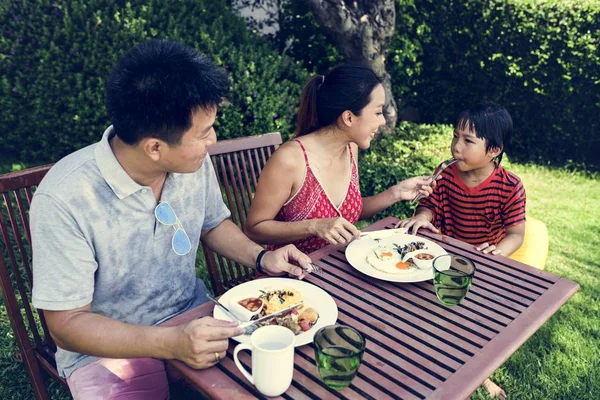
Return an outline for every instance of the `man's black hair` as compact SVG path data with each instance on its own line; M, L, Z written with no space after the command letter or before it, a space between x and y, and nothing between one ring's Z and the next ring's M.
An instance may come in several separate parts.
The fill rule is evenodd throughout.
M199 109L209 110L217 107L227 92L229 84L227 74L211 60L191 48L173 41L163 40L150 40L136 45L120 58L106 82L106 106L116 134L125 143L132 145L147 137L159 138L172 145L179 145L183 133L192 127L192 114Z

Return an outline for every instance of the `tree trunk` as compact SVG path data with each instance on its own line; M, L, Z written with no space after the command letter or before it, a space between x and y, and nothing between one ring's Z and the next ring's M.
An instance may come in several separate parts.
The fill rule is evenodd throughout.
M391 76L386 72L385 63L386 55L391 42L395 26L395 0L305 0L312 10L318 22L330 36L339 48L342 55L349 60L364 62L371 67L382 80L386 95L386 103L383 111L387 122L386 127L386 133L391 133L397 124L397 106L391 91Z

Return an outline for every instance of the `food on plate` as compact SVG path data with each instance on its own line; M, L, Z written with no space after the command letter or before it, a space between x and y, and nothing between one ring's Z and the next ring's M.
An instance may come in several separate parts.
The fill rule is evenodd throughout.
M264 307L265 315L269 315L275 313L299 303L303 301L302 294L297 290L290 288L285 288L281 290L261 291L259 298L265 301ZM303 305L298 308L301 309Z
M299 314L298 319L298 323L302 331L307 331L318 321L319 315L315 309L309 307L305 309Z
M375 248L374 253L379 260L385 261L390 260L394 258L394 253L392 249L383 248Z
M427 249L418 250L407 253L403 258L403 262L408 262L420 269L426 270L432 268L432 263L435 256L431 251Z
M272 325L278 325L286 327L297 335L302 332L310 330L316 323L319 318L318 312L313 308L302 305L287 314L257 323L261 326ZM252 319L257 319L272 314L299 303L303 301L302 295L298 290L290 288L285 288L280 290L261 291L259 298L263 301L264 306L260 313L256 314Z
M415 270L415 267L410 263L402 261L398 253L394 248L379 246L367 255L366 261L374 268L382 272L390 274L404 274Z
M428 253L420 253L415 255L416 258L422 260L433 260L434 257L436 257L432 254Z
M238 304L245 308L250 312L254 312L261 308L263 304L263 302L260 298L256 298L250 297L252 298L241 299L243 300L238 301Z
M261 312L264 305L264 301L257 297L251 297L245 296L243 297L237 296L229 299L228 305L232 313L241 321L249 321L252 317Z
M405 244L401 246L397 244L394 243L395 248L398 253L400 254L400 258L403 259L407 253L412 252L418 250L426 249L425 242L419 241L415 242L410 242Z

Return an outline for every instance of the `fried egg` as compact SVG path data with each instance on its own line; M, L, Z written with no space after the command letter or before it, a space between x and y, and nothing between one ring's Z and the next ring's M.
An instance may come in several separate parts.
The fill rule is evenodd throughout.
M368 254L366 260L369 265L382 272L390 274L405 274L413 272L416 269L414 265L401 260L398 252L394 249L390 247L376 247L373 251Z

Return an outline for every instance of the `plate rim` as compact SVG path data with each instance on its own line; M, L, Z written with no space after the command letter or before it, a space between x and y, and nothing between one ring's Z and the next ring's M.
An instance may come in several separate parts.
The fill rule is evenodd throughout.
M265 278L253 279L238 285L230 289L221 295L219 299L231 291L244 285L254 285L264 281L266 286L271 284L267 282L285 282L285 284L298 285L302 286L307 284L313 290L320 291L330 299L333 306L331 310L332 314L335 318L331 324L336 324L339 316L339 310L334 298L326 291L322 288L312 283L297 279L280 277L267 277ZM312 335L307 335L305 339L298 341L298 337L304 333L297 335L294 345L296 347L311 343L317 330L314 326L312 329ZM213 318L229 320L224 312L214 305L212 314ZM244 334L229 338L241 343L250 344L250 336ZM216 310L218 310L218 316L214 315ZM324 326L330 325L328 323Z
M344 254L349 265L354 269L363 274L371 277L377 279L391 282L406 283L412 283L426 281L433 279L433 266L431 269L431 275L426 277L425 273L428 271L425 271L415 277L414 274L400 274L396 275L392 274L386 274L372 267L368 269L359 268L354 265L348 256L348 249L353 249L359 241L355 240L346 247ZM408 234L407 232L389 234L390 229L384 229L380 230L367 232L371 239L377 239L378 234L385 233L380 239L388 239L397 236L412 236L420 240L433 243L434 245L438 247L446 254L448 254L446 250L438 244L431 240L425 237Z

